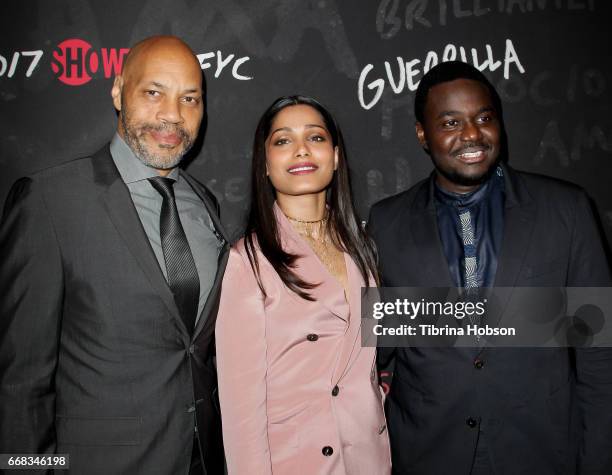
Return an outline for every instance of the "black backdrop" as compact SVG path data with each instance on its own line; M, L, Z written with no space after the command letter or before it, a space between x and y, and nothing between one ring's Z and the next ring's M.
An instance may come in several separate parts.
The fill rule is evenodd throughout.
M208 121L203 148L188 170L217 194L225 220L233 233L239 232L247 205L250 148L255 125L261 113L277 96L298 93L315 96L330 108L340 123L347 142L358 210L366 218L369 206L379 199L405 189L431 172L431 163L416 143L412 106L414 86L430 63L453 56L481 66L500 92L504 105L512 167L572 180L586 188L596 204L609 241L612 236L612 126L610 102L612 84L611 37L608 29L610 6L607 0L215 0L72 1L31 0L2 2L0 17L2 36L0 51L0 166L0 198L3 202L11 183L20 176L95 151L112 137L116 122L110 96L113 72L112 60L120 58L124 48L149 35L164 33L182 36L200 56L208 82Z

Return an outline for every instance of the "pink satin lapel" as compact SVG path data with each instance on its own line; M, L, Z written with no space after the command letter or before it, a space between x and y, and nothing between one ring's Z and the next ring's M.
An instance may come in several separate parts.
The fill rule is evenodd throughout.
M358 268L350 256L344 253L350 292L349 298L350 314L349 327L345 335L337 364L332 377L332 384L337 384L347 372L351 364L359 354L361 347L360 335L361 323L361 316L360 312L361 306L361 288L364 283Z

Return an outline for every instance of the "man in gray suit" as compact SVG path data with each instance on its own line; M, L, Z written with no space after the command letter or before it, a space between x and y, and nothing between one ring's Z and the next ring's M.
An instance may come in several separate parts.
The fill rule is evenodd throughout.
M191 49L176 37L151 37L134 46L112 88L112 98L119 115L117 132L112 141L92 156L75 160L24 177L13 186L6 202L0 234L0 453L70 454L70 471L79 474L212 474L223 473L223 453L216 390L213 333L223 270L227 259L228 242L220 222L216 200L209 190L177 167L195 141L203 118L204 100L201 68Z

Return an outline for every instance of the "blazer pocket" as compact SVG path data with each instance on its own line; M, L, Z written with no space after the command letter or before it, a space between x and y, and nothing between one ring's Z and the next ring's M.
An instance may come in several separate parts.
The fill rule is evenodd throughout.
M268 427L270 443L273 447L281 445L293 448L299 448L298 426L294 423L289 422L287 423L270 423Z
M311 407L309 403L295 408L291 407L281 413L277 413L274 417L270 417L270 421L268 424L268 436L273 458L275 452L280 453L283 457L289 453L293 454L300 445L300 432L304 425L311 417ZM281 450L277 449L281 446Z
M312 460L304 459L300 446L299 425L292 421L291 422L273 423L268 423L268 439L270 450L270 457L274 473L297 475L309 475L313 472L308 471L308 467L312 464Z
M118 417L114 418L92 417L78 417L58 415L56 418L56 429L58 444L63 445L88 446L125 446L138 445L141 439L140 435L142 422L142 419L137 417Z

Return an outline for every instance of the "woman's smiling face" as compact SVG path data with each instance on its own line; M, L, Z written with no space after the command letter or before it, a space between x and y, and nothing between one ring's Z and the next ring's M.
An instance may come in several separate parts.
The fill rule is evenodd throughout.
M313 194L324 193L332 180L334 171L337 167L338 153L332 142L332 138L321 115L312 106L300 104L283 108L274 118L265 144L266 152L266 170L270 180L277 194L296 196L307 194Z

